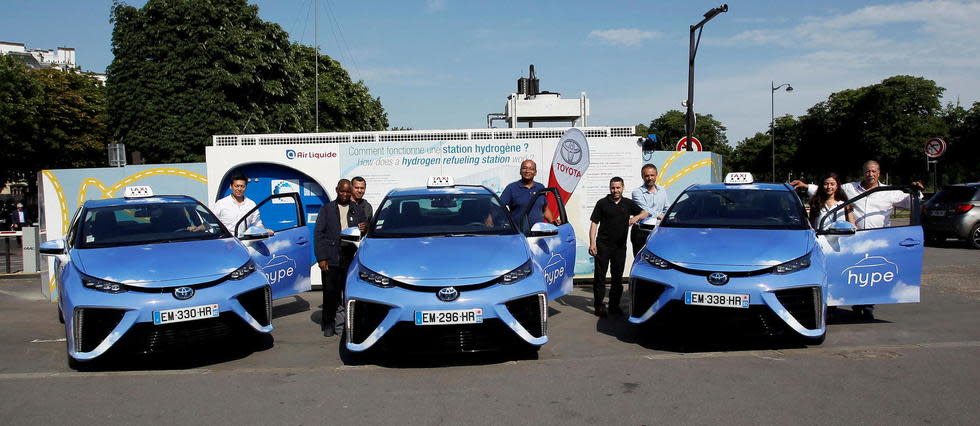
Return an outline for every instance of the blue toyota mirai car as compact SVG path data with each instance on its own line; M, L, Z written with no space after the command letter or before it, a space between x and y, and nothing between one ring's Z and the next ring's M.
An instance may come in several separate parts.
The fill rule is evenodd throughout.
M293 293L298 280L309 280L309 273L282 259L309 264L308 230L301 224L293 229L283 229L271 237L266 229L251 228L236 239L205 205L188 196L154 196L148 187L126 188L126 197L86 201L76 212L64 239L48 241L41 245L40 252L54 257L54 274L58 289L59 316L65 325L69 366L79 368L113 350L137 353L164 352L176 346L209 342L221 337L264 334L272 331L271 298ZM296 200L294 193L275 197Z
M359 241L359 248L348 271L345 300L347 312L346 350L360 352L373 348L412 352L476 352L498 350L534 351L547 342L548 301L571 291L575 250L575 237L561 206L562 225L538 223L520 228L492 191L483 186L454 185L451 178L431 178L427 187L393 190L387 194L367 232ZM354 240L360 235L356 228L347 228L341 237ZM557 197L557 192L550 187L535 196Z
M766 335L787 335L814 344L822 342L826 334L827 306L918 302L922 259L922 233L913 206L911 225L886 228L857 230L850 222L840 221L814 230L809 223L804 206L789 184L754 183L750 173L730 173L724 183L692 185L677 198L635 259L630 274L630 323L654 323L668 328L682 315L685 323L704 319L709 327L734 327L741 331L759 331ZM849 200L849 205L877 192L909 190L897 187L880 187ZM710 332L693 338L712 339L715 335Z

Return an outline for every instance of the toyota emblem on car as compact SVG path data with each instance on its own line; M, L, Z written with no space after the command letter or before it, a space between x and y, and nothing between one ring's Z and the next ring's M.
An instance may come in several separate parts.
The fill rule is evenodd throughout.
M195 290L190 287L182 286L184 287L177 287L173 292L174 297L179 300L186 300L191 298L195 294Z
M729 281L729 277L725 273L717 272L713 272L707 276L707 280L710 284L718 286L724 285Z
M458 299L459 293L454 287L446 287L438 290L437 296L440 300L448 302Z

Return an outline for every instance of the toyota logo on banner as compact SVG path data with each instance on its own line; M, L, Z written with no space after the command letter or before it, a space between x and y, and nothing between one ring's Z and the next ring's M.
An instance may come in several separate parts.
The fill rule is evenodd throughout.
M575 165L582 161L583 155L581 145L574 139L569 138L564 140L561 144L560 151L562 158L571 165Z

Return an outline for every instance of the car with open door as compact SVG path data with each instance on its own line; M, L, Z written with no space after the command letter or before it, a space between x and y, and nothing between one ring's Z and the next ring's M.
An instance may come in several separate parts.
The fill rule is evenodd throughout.
M686 335L698 339L712 339L723 326L732 331L792 336L808 343L821 343L826 335L827 306L918 302L922 260L922 230L914 213L910 225L859 230L849 222L842 221L813 228L808 221L804 208L793 188L786 184L754 183L749 173L730 173L724 183L692 185L681 194L649 237L644 248L635 258L630 275L630 323L655 324L669 331L683 322L701 324L707 327ZM915 191L904 187L879 187L851 199L838 210L881 191Z
M268 229L253 228L242 230L237 239L204 204L188 196L154 195L149 187L128 187L124 197L86 201L75 213L65 238L45 242L38 248L42 254L53 256L58 293L59 317L65 325L69 366L80 368L112 351L144 354L191 348L226 337L235 338L258 336L272 332L272 296L290 292L303 277L302 271L286 259L304 262L303 258L290 251L290 245L275 241L291 238L288 230L271 237ZM295 193L278 197L290 198L296 206Z
M359 353L374 348L413 352L475 352L512 349L534 351L547 342L548 301L569 291L573 272L575 239L571 226L546 223L531 224L525 234L490 189L475 185L455 185L451 177L432 177L425 187L392 190L386 195L363 238L357 228L344 229L341 238L360 245L347 274L345 302L347 311L346 350ZM568 224L562 207L561 224Z

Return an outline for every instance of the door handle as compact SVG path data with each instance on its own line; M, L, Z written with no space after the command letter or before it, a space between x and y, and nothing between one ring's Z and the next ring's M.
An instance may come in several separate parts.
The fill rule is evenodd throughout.
M910 247L915 246L921 244L921 242L917 240L910 238L908 238L903 240L898 244L905 247Z
M299 245L304 245L308 243L308 240L305 238L301 237L296 240L296 244Z

